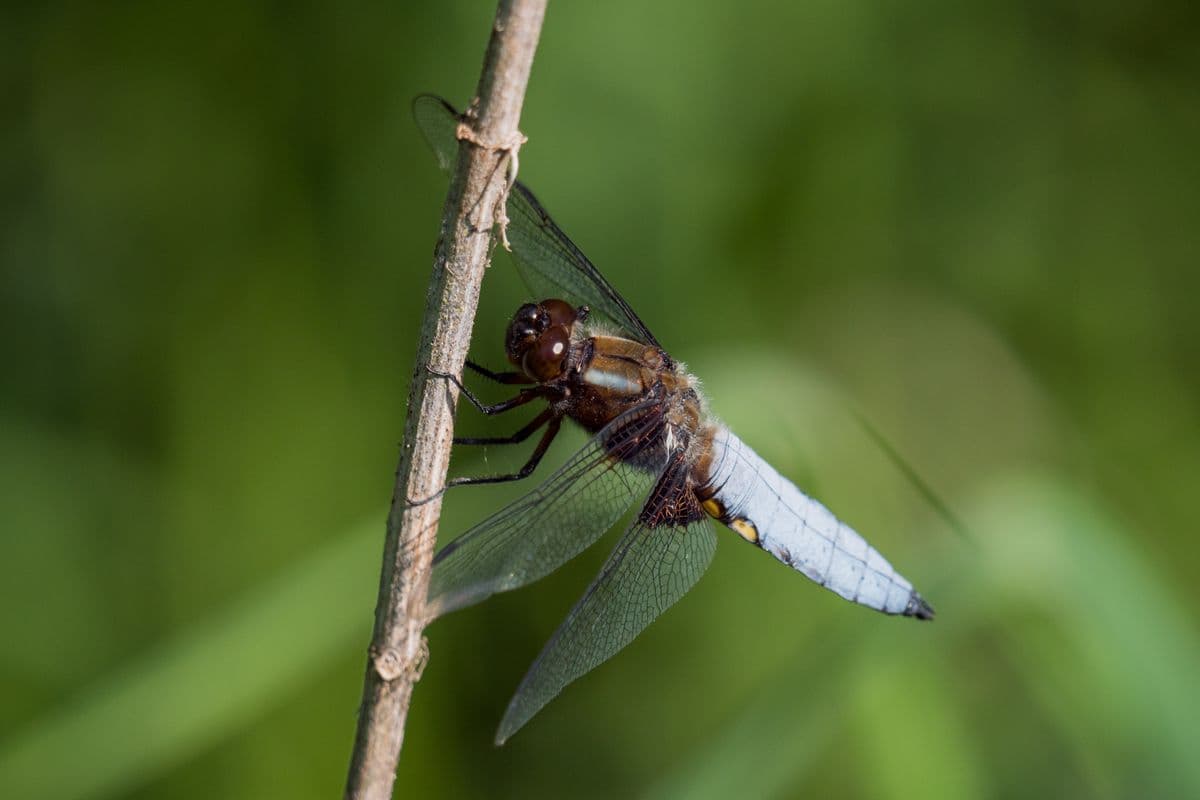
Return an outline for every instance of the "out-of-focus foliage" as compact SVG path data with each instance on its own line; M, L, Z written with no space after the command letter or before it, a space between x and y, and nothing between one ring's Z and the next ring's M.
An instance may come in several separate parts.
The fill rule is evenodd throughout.
M759 451L875 542L940 611L933 625L882 617L839 601L726 533L701 584L623 654L573 686L502 750L490 738L520 675L603 559L607 542L542 583L440 621L428 631L432 658L416 693L396 786L404 797L1200 797L1200 649L1196 494L1200 465L1200 155L1200 13L1189 3L884 3L551 3L523 119L522 175L667 346L703 377L713 408ZM222 3L8 4L0 14L0 604L0 798L328 797L340 791L352 735L399 431L445 184L407 116L411 96L434 90L462 105L473 88L493 10L487 3L281 5ZM473 355L499 364L503 323L524 292L501 255L486 281ZM442 536L454 536L520 488L459 489L447 501ZM963 523L957 533L857 422L868 419ZM495 448L457 458L457 474L497 470L521 457ZM463 430L488 429L468 407Z

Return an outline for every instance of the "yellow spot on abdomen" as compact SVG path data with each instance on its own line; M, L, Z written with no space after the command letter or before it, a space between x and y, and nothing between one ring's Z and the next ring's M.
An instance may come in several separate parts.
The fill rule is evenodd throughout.
M728 523L729 527L749 542L754 543L758 543L758 532L753 523L746 519L742 518L737 518L732 520Z
M702 509L710 516L717 519L721 519L724 514L724 510L720 503L713 497L702 502Z

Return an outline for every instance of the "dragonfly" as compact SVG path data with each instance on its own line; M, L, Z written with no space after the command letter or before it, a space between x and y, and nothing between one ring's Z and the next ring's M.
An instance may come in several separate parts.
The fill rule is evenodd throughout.
M604 566L536 658L511 699L494 739L501 745L568 685L619 652L696 583L712 560L717 540L713 520L818 584L848 600L887 614L931 620L935 611L902 575L854 530L783 476L709 412L696 380L663 346L620 294L556 224L526 185L513 183L507 201L507 236L518 271L537 301L521 305L508 325L504 345L511 370L495 372L468 359L465 366L484 379L520 388L512 399L486 405L454 375L433 373L453 383L485 415L499 415L537 401L543 410L511 436L455 438L455 445L516 445L543 431L527 462L516 473L452 479L446 486L516 481L530 477L567 419L591 434L589 442L537 487L460 535L436 553L428 599L431 619L541 579L592 545L632 508L637 509ZM451 169L457 156L460 114L442 98L423 94L414 101L414 118L444 171Z

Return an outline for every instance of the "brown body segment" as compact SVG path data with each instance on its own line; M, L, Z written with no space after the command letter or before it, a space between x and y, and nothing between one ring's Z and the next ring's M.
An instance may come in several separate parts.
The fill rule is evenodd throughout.
M703 517L707 509L703 504L711 465L711 445L715 427L706 422L694 379L659 347L615 336L595 335L583 340L582 357L572 371L576 379L571 382L572 399L566 404L565 413L589 431L598 431L626 410L649 400L661 400L663 446L676 455L661 479L674 484L670 492L665 485L655 489L662 502L647 505L653 517L642 521L656 525L688 523Z
M669 385L677 382L669 358L659 348L619 337L598 335L581 340L577 360L567 374L568 400L564 409L566 414L591 433L598 431L622 413L651 397L660 386L662 394L670 394Z
M520 308L510 324L507 348L509 359L537 386L533 391L550 402L554 417L569 417L590 433L597 433L622 414L640 405L662 418L660 425L650 426L655 439L634 449L644 457L649 450L676 454L662 478L682 482L684 491L663 492L664 498L669 495L674 506L659 508L654 523L691 522L707 513L725 522L722 514L714 514L710 499L715 490L709 486L714 426L706 421L694 379L659 346L592 330L586 323L588 308L573 308L562 300L549 299Z

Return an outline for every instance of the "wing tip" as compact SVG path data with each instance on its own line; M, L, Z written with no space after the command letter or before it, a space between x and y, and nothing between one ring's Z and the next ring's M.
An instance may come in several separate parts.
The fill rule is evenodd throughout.
M919 593L914 590L911 594L906 607L902 614L903 616L914 617L921 620L933 620L935 617L935 612L931 605L923 599Z
M429 92L420 92L413 97L409 106L415 111L420 106L432 103L440 106L454 116L458 116L459 112L449 101L439 95Z
M519 714L515 709L516 702L521 693L519 688L517 694L513 697L506 712L499 725L493 740L494 747L500 748L517 732L522 728L525 724L544 704L530 714Z

